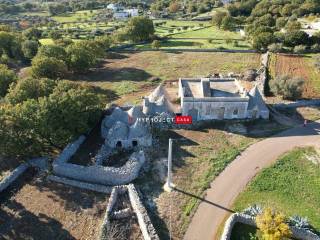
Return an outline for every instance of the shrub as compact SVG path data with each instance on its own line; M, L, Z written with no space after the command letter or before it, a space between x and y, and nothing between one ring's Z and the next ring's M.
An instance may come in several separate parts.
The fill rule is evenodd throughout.
M154 40L151 45L152 48L158 50L160 47L160 41L158 40Z
M311 46L311 50L313 53L317 53L320 52L320 44L315 44Z
M295 227L304 229L309 230L313 230L307 218L304 218L296 215L292 217L290 217L289 221L290 225L295 226Z
M277 77L271 81L270 82L270 88L273 93L277 95L281 95L284 99L288 99L293 100L300 98L302 94L304 81L302 78L296 77L292 78L288 76L283 76Z
M31 69L32 73L33 76L39 78L50 78L52 79L63 78L67 72L67 67L65 63L61 60L51 57L37 57L32 60L32 65Z
M260 230L262 233L263 239L268 240L281 240L287 237L291 237L292 234L289 227L283 214L276 212L269 208L266 208L263 212L256 217L257 226Z
M295 54L296 53L300 53L299 54L307 52L306 51L307 47L304 45L297 45L299 46L295 46L293 50Z
M9 87L11 83L15 82L17 78L15 74L12 70L9 70L7 66L2 64L0 64L0 97L4 97L7 93Z
M282 52L283 48L283 44L281 43L274 43L268 46L268 50L271 52L276 53Z
M251 206L244 210L243 213L250 216L255 217L258 215L260 215L262 213L262 209L261 206L255 204Z
M56 82L54 80L48 79L26 78L18 80L16 83L12 84L11 85L8 92L6 96L6 99L9 103L14 104L20 103L29 99L37 99L40 97L49 96L52 92L55 86L56 86Z

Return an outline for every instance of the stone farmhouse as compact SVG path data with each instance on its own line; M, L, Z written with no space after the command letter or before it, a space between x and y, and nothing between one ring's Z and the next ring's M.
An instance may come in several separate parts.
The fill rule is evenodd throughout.
M236 78L181 78L179 81L179 96L181 100L181 111L182 115L187 115L192 116L193 120L226 119L247 119L245 118L254 119L258 118L269 119L269 111L257 87L252 88L248 93Z

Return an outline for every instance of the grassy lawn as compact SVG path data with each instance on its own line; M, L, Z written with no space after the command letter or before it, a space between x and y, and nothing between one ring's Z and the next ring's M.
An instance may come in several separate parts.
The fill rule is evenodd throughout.
M210 22L196 21L187 21L169 20L154 20L155 27L155 31L156 35L163 36L171 35L175 33L184 32L191 32L195 30L210 26ZM157 27L157 23L164 23L158 26Z
M194 39L183 39L173 38L175 39L171 39L164 41L163 42L162 40L160 49L224 49L239 50L243 50L250 49L250 45L245 41L241 40L226 40L220 39L216 40ZM151 48L151 44L146 44L144 45L137 45L136 48L139 49L149 49Z
M52 18L57 21L62 23L67 22L78 22L80 19L84 21L88 20L96 14L98 10L84 10L80 11L77 11L73 13L68 13L57 16L53 16Z
M235 210L240 211L255 203L261 204L263 206L269 206L278 209L288 216L299 215L308 218L310 222L316 229L320 229L320 210L319 206L320 198L320 173L319 162L320 158L319 154L319 150L310 147L308 148L298 148L284 155L272 166L263 170L262 172L258 174L245 190L237 199L234 205Z
M214 26L209 26L211 27L201 29L199 30L191 31L182 33L178 33L170 36L173 38L202 38L221 39L234 39L241 40L242 38L240 34L241 33L235 32L225 31L218 28Z

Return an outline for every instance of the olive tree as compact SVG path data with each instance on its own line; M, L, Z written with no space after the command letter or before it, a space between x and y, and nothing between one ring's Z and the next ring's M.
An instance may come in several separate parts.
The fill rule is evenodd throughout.
M304 81L302 78L296 77L291 77L286 75L284 76L280 76L270 81L270 88L273 93L281 96L285 99L289 99L294 100L299 98L302 96Z

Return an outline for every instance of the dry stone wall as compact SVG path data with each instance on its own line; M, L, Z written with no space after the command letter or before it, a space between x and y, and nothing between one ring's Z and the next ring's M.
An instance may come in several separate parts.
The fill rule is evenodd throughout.
M144 206L140 199L138 192L133 184L122 186L117 186L113 188L111 193L105 215L100 231L100 240L107 240L107 234L108 228L111 219L119 219L127 217L131 215L131 210L128 208L121 210L113 212L113 209L118 199L118 196L121 194L127 193L129 196L130 203L134 212L137 217L140 229L145 240L159 240L159 238L154 227L153 226L151 221Z

